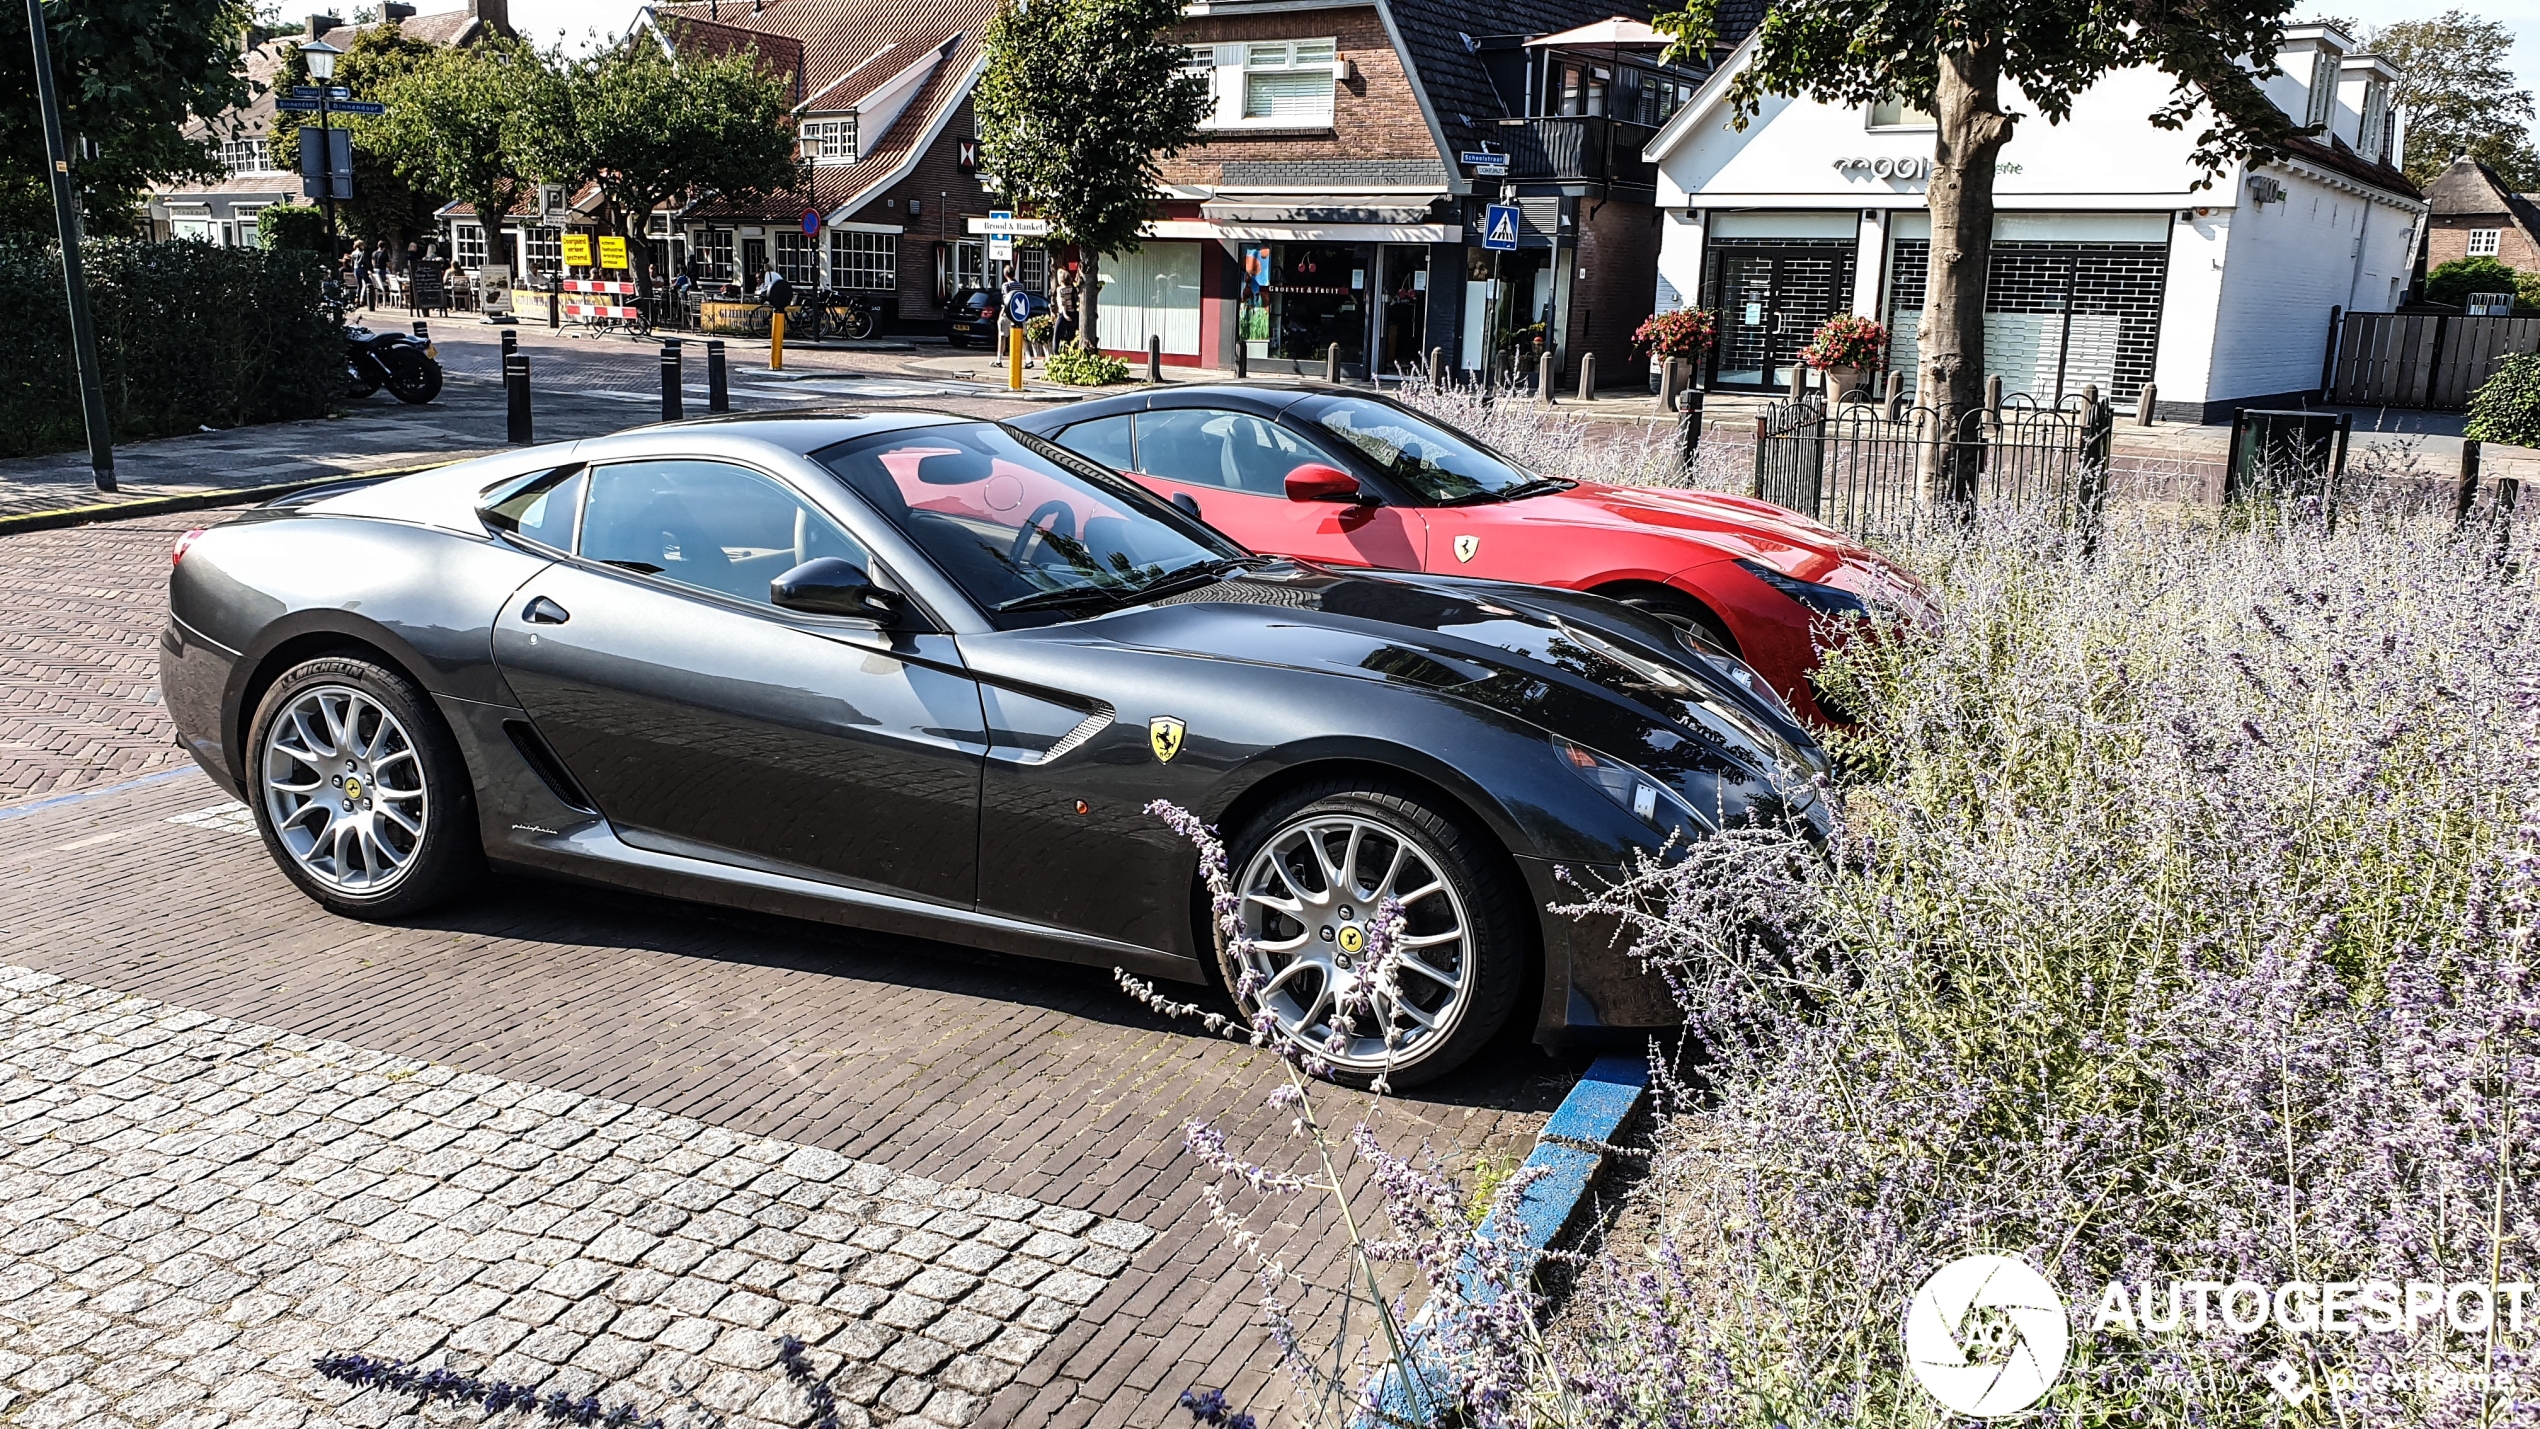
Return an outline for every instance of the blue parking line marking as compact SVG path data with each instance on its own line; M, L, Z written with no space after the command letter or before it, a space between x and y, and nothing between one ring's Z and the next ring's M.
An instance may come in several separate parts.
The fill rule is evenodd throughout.
M54 796L0 808L0 822L5 822L54 808L125 791L149 786L188 776L202 776L202 770L189 764L184 767L168 770L106 786Z

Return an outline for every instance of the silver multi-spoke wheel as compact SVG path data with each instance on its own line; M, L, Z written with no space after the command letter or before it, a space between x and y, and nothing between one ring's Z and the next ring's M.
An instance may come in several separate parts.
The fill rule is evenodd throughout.
M306 875L329 889L365 897L386 892L410 874L429 827L430 810L421 756L409 729L373 696L349 685L323 683L300 692L269 723L260 761L264 811L280 844Z
M1241 875L1242 917L1255 996L1288 1036L1345 1072L1374 1073L1419 1061L1452 1037L1474 998L1476 946L1465 904L1438 859L1406 832L1370 817L1325 812L1303 815L1277 829L1253 856ZM1389 956L1381 959L1379 920L1398 909L1403 925Z

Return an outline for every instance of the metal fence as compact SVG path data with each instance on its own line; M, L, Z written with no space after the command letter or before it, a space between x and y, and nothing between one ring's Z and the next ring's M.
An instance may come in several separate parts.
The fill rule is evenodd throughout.
M2001 504L2053 504L2093 520L2106 490L2114 411L2093 394L2048 408L2018 399L1952 416L1899 402L1828 404L1814 392L1771 407L1757 419L1753 495L1858 537L1893 535L1940 508Z

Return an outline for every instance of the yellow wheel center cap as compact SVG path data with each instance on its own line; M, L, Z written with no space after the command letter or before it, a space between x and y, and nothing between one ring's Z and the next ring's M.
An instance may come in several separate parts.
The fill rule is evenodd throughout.
M343 786L344 795L348 799L357 800L362 797L363 791L360 780L356 777L347 776Z
M1351 955L1355 955L1362 951L1366 942L1365 934L1357 926L1344 926L1337 935L1337 944L1340 950Z

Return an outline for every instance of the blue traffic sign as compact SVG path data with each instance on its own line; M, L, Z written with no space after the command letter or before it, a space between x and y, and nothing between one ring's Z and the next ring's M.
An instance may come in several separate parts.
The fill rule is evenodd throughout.
M806 210L801 217L801 231L808 236L816 236L820 230L822 216L815 210Z
M1009 316L1012 322L1019 326L1029 321L1032 316L1032 296L1028 291L1018 290L1008 298Z
M1507 154L1490 151L1462 151L1459 156L1460 162L1466 165L1482 165L1505 164L1508 158Z
M1513 251L1519 247L1518 238L1521 227L1521 216L1519 206L1514 204L1492 204L1487 207L1483 239L1483 248L1495 251Z

